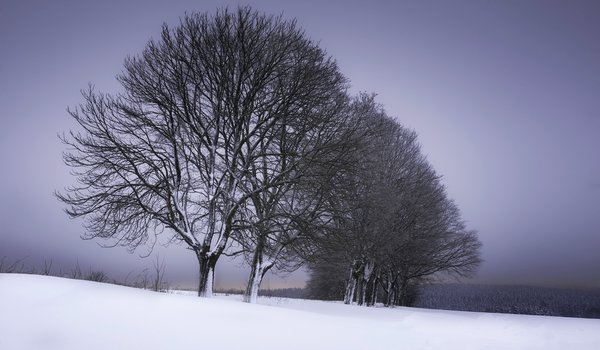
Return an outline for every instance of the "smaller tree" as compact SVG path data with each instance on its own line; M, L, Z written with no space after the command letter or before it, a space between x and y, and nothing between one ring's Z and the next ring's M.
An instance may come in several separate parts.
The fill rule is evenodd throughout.
M107 274L103 271L99 270L90 270L88 274L84 277L85 280L97 282L104 283L108 282L109 279Z
M165 274L166 266L164 258L161 260L157 254L153 262L153 273L154 273L152 281L152 290L158 292L167 289L166 287Z

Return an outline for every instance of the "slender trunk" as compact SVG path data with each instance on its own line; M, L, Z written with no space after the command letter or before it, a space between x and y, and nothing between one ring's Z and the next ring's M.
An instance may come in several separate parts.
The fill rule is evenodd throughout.
M391 275L388 275L387 283L386 296L385 306L389 307L392 306L393 306L394 296L394 287L392 281Z
M364 301L366 286L364 279L364 274L360 273L357 279L358 279L357 288L357 297L356 297L358 306L359 305L363 305Z
M257 303L258 292L263 276L266 271L263 265L263 245L260 238L254 252L252 264L251 271L246 289L244 294L243 301L250 303Z
M210 150L209 157L209 171L208 186L207 190L209 199L207 225L207 232L203 244L203 248L196 251L199 264L199 277L198 296L203 297L212 297L213 293L214 270L219 254L212 254L209 252L216 229L216 200L215 196L216 192L215 173L215 153L216 141Z
M377 272L376 272L372 274L370 279L368 283L367 304L367 306L371 306L375 305L377 297L378 277L378 276Z
M344 304L351 304L353 300L354 295L356 286L356 280L355 275L354 268L351 268L349 278L346 286L346 290L344 298Z
M370 282L373 274L374 268L374 263L368 260L362 267L360 271L359 284L359 292L360 294L358 300L358 305L368 305L369 296L368 293L369 282Z
M396 286L393 286L388 296L388 306L392 306L396 305L396 300L397 290Z
M263 274L262 271L262 267L258 266L253 266L251 272L245 292L243 297L243 301L249 303L256 303L257 301L258 293L262 279Z
M391 291L391 276L388 270L385 273L381 272L379 279L381 288L385 294L384 301L383 300L384 306L388 307L389 296Z

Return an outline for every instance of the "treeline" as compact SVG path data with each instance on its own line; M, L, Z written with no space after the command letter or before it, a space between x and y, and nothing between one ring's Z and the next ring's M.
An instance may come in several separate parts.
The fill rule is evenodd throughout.
M368 94L348 95L349 85L333 58L307 37L294 21L261 14L245 6L232 11L223 9L214 14L190 14L183 17L177 27L164 26L160 38L150 41L142 53L127 58L123 72L117 77L124 90L119 94L98 93L91 87L83 93L83 104L69 111L78 127L61 138L68 147L63 159L77 177L77 185L56 194L72 218L85 217L86 239L100 238L133 250L140 245L155 244L160 234L194 252L199 270L198 295L212 296L215 267L221 256L242 255L251 269L243 300L255 303L263 277L269 271L290 271L307 264L313 272L311 284L330 288L329 279L344 280L344 301L372 305L379 289L386 291L386 304L405 304L408 288L437 273L470 275L479 263L479 244L475 232L466 229L456 205L447 197L439 177L421 153L416 133L401 126Z
M554 288L531 286L492 285L443 283L425 283L420 286L419 290L412 289L413 306L420 308L480 312L551 316L587 318L593 318L600 319L600 288ZM273 297L327 300L341 300L344 292L345 280L340 280L336 288L330 290L331 294L314 295L314 290L306 288L291 288L268 290L261 290L259 294L263 296ZM223 290L218 293L243 294L243 290ZM380 297L385 294L380 292Z
M504 286L492 285L430 284L423 287L416 299L415 306L423 308L466 311L538 315L589 318L600 318L600 289L579 289L549 288L529 286Z

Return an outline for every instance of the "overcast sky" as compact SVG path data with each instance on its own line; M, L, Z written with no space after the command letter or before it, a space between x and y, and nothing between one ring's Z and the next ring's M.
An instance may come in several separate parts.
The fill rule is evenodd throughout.
M428 159L443 177L449 195L457 202L470 228L478 230L483 246L483 262L477 282L600 286L600 1L472 1L242 1L263 12L296 18L307 34L337 59L342 72L351 80L353 91L377 92L379 102L401 123L416 130ZM78 262L84 270L101 269L118 279L152 265L148 259L140 259L143 249L131 255L123 248L100 248L97 241L82 241L81 221L70 221L52 192L74 182L61 158L62 146L56 135L74 126L65 109L82 101L79 91L92 82L99 91L114 92L119 88L115 80L126 55L139 53L151 37L156 37L163 22L175 24L185 12L211 11L226 4L235 6L237 2L197 1L47 1L3 0L0 6L0 255L11 261L26 256L29 264L41 264L46 258L65 271ZM194 254L181 246L155 248L165 259L171 284L194 285L197 273ZM217 287L242 286L248 272L224 257L219 264L216 279ZM263 286L274 287L303 285L303 272L282 280L271 278Z

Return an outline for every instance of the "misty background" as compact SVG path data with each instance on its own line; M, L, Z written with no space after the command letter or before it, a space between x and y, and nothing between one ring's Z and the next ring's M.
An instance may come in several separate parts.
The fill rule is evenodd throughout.
M297 19L300 27L335 59L352 84L352 91L375 92L389 114L395 116L402 124L417 131L423 151L442 178L450 198L454 198L470 228L479 231L484 262L474 282L600 287L600 30L600 3L593 1L388 1L358 2L276 1L107 1L101 2L4 0L0 5L0 256L12 261L25 257L28 265L39 265L52 259L54 270L68 271L78 262L82 269L102 270L117 280L150 266L156 253L165 259L168 281L173 285L194 287L197 274L194 254L181 246L155 246L151 258L139 259L148 249L129 254L124 247L102 248L103 241L83 241L81 220L69 220L52 192L74 183L60 153L65 149L56 135L75 127L65 108L81 103L80 91L92 82L98 91L116 92L120 89L115 79L127 55L140 53L149 39L158 35L162 23L176 24L185 11L214 12L217 7L249 4L259 11ZM244 285L248 272L241 261L222 258L217 265L216 288L235 288ZM307 273L300 271L285 277L269 276L262 288L303 286Z

